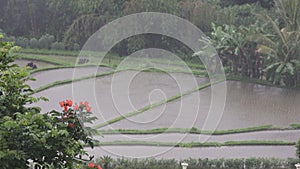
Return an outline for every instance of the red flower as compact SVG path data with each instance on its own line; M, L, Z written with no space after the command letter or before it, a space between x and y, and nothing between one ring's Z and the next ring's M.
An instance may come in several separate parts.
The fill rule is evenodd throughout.
M74 126L74 124L73 123L69 123L68 126L68 127L73 128Z
M86 107L86 111L89 112L91 112L91 108L88 104Z
M103 168L99 165L98 164L97 169L101 169Z
M67 106L70 106L71 108L72 104L72 100L66 100Z
M96 165L92 163L88 163L88 167L90 168L94 168L95 166Z
M63 101L59 102L59 105L62 107L66 106L65 105L65 103L66 102Z
M76 104L75 106L74 104L74 109L75 111L79 110L79 106Z
M89 104L86 100L83 104L87 107L88 105L89 107Z
M66 106L64 106L64 112L67 112L68 111L68 107Z

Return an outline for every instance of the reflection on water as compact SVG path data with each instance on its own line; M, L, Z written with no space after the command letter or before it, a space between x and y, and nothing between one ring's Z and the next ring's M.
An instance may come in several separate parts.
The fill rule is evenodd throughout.
M89 100L94 109L95 114L99 117L100 121L108 120L133 111L153 103L175 95L179 93L193 88L197 85L206 83L208 79L200 78L195 79L184 74L176 74L176 79L166 74L146 72L124 71L113 75L74 83L53 88L37 94L36 96L45 96L49 98L50 102L37 104L47 111L56 106L59 99L72 98L76 100ZM218 125L217 129L221 130L226 129L243 128L270 124L285 127L293 123L300 123L300 91L296 90L279 88L249 83L233 81L227 81L227 98L223 115L221 121L209 121ZM151 129L164 127L183 128L189 128L193 126L201 129L206 120L210 108L211 104L210 87L186 96L182 98L144 112L140 114L118 122L108 127L111 128ZM47 76L40 76L36 73L37 83L41 83L58 78L57 74L64 70L46 71ZM82 68L82 75L90 71L90 68ZM218 112L209 112L213 114ZM70 74L73 72L68 70Z
M59 109L58 101L66 99L72 99L76 101L84 100L88 100L93 108L94 115L98 116L101 123L147 105L177 94L179 92L185 91L198 85L206 83L208 79L200 78L196 79L195 83L190 83L192 77L187 76L184 74L179 74L174 78L166 74L144 72L124 71L112 75L76 82L69 84L48 89L34 95L49 97L50 102L39 102L37 105L43 108L43 112L54 108ZM271 124L278 126L287 126L292 123L300 123L300 104L298 104L300 97L300 91L266 86L241 82L231 81L227 81L227 98L223 115L221 121L211 121L218 124L218 130L250 127ZM166 127L179 128L189 128L193 126L201 129L206 119L210 106L211 92L209 87L163 105L146 111L138 115L117 122L101 129L149 129ZM241 158L254 156L283 158L295 156L295 146L238 146L237 147L205 148L197 148L189 149L175 148L157 157L174 158L178 159L190 157L223 158ZM103 150L95 149L91 151L98 155L109 154L111 152L124 156L142 156L153 155L157 149L158 154L167 149L171 147L120 146L104 146ZM277 133L267 134L261 137L260 133L255 135L247 133L244 133L242 140L263 139L284 140L284 135L277 135ZM65 73L66 70L70 75L70 69L61 70L45 72L36 75L38 83L47 82L42 78L57 79L57 74ZM228 135L223 137L215 137L210 141L240 140L239 136ZM165 140L177 141L182 139L181 135L174 137L165 137ZM299 131L286 138L294 140ZM79 72L83 75L91 69L84 68ZM164 137L163 134L160 138L155 141L162 141ZM186 137L188 141L193 141L194 138ZM183 86L177 85L179 80ZM122 139L120 135L115 137Z
M240 82L232 81L228 81L227 84L227 99L224 112L223 117L219 125L220 129L236 128L254 126L262 125L267 124L272 124L278 126L287 126L292 123L300 123L300 91L296 90L279 88L249 83Z
M300 106L298 102L300 99L300 91L296 90L279 88L249 83L231 81L227 81L227 94L225 106L221 122L213 119L207 123L217 123L218 125L217 129L219 130L251 127L271 124L282 127L286 127L293 123L300 123ZM166 104L163 113L159 113L160 117L149 123L134 123L137 122L146 122L162 110L162 107L158 107L147 111L133 117L128 120L126 119L111 125L107 128L149 129L166 127L165 128L173 127L178 128L191 128L191 125L201 129L207 120L208 112L212 115L220 113L218 112L209 111L211 106L211 91L209 87L200 91L184 97L178 100ZM199 111L195 110L195 105L199 105ZM199 97L200 94L200 103L195 99ZM210 130L214 130L213 126ZM195 120L195 113L197 116Z

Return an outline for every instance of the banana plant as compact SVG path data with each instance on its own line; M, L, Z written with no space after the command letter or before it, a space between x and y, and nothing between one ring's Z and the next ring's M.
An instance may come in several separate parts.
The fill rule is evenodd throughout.
M254 66L251 62L255 63L256 59L252 49L257 46L251 41L249 41L249 34L256 31L255 27L251 27L247 28L243 26L237 27L233 25L229 25L217 26L213 23L213 31L211 35L210 42L216 49L222 59L224 66L229 65L231 66L231 70L233 74L237 75L248 76L248 77L253 76L254 78L254 71L252 71Z
M274 84L278 84L290 86L296 86L299 75L300 60L300 5L299 0L276 0L275 5L280 17L284 24L284 26L280 26L279 22L273 19L265 13L261 13L257 15L258 17L271 26L271 33L261 33L253 35L252 38L254 40L259 44L256 51L267 56L266 61L270 64L264 70L267 74L267 79L273 81Z

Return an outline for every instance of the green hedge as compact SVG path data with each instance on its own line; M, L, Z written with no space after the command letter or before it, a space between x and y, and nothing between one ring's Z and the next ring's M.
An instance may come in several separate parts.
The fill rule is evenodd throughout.
M250 169L271 169L269 168L276 169L294 169L294 166L299 160L290 158L288 159L279 159L271 158L273 159L261 158L237 159L190 159L179 161L172 159L168 160L146 159L128 159L122 158L124 159L116 159L112 160L108 163L106 167L102 165L103 169L132 169L181 169L181 162L186 162L189 164L188 169L243 169L241 168ZM96 161L98 164L103 164L103 160L100 159Z

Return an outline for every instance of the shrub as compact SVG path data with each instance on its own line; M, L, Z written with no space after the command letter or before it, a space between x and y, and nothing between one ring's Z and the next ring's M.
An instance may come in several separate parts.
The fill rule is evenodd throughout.
M52 35L46 34L42 36L39 40L39 48L46 49L51 49L51 46L54 41L54 36Z
M63 42L54 42L53 44L52 42L51 49L54 50L65 50L65 46Z
M249 158L251 159L246 159L245 161L245 165L247 169L255 169L260 168L261 162L261 160L256 158Z
M235 25L239 26L240 25L249 26L256 23L257 21L257 17L256 19L255 14L262 11L266 11L258 4L246 4L244 5L237 5L225 8L224 11L229 14L233 21L232 21Z
M29 46L29 40L27 38L23 37L17 37L15 40L15 45L19 46L23 48L28 48Z
M28 159L33 162L37 162L42 165L49 164L56 168L74 168L74 165L81 162L80 155L87 155L83 148L87 144L93 148L93 141L89 134L93 131L84 130L84 122L91 122L97 118L90 116L91 108L87 102L80 103L72 108L72 101L68 100L59 103L63 108L63 112L52 111L44 114L40 113L41 109L37 107L31 107L30 104L44 98L35 98L31 96L33 90L25 83L31 79L27 68L20 68L15 65L10 65L14 60L13 52L17 49L11 42L0 42L0 136L0 163L1 169L16 168L26 168ZM3 37L0 33L0 38Z
M31 38L29 43L31 48L35 49L38 48L39 48L39 41L35 38Z
M300 139L299 139L296 145L296 153L298 158L300 158Z
M3 41L10 42L15 42L16 38L13 36L6 36L4 35Z
M173 159L167 160L168 159L163 160L151 159L152 158L144 159L124 159L126 158L118 159L111 159L108 155L96 160L102 164L104 164L103 158L108 158L109 162L109 165L103 166L103 169L121 169L125 168L138 169L142 168L145 169L181 169L181 163L186 162L189 164L188 169L242 169L240 168L249 169L265 169L276 168L286 169L295 168L294 165L298 161L295 159L279 159L271 158L273 159L261 158L237 159L194 159L190 158L182 161L178 161Z
M74 43L73 48L73 50L78 51L80 50L80 45L78 43Z
M227 167L225 168L232 169L238 169L243 168L244 164L244 160L242 159L227 159L229 160L225 160L224 165Z

